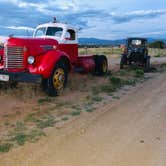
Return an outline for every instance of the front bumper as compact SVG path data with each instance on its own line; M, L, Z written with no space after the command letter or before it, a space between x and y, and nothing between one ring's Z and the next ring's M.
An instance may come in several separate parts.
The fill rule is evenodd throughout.
M1 81L13 81L20 82L24 82L33 83L31 82L39 83L41 82L42 76L37 74L32 74L24 72L9 72L1 70L0 71L0 77L1 75L0 80ZM2 77L3 79L3 75L5 77L6 75L9 79L10 80L1 79Z

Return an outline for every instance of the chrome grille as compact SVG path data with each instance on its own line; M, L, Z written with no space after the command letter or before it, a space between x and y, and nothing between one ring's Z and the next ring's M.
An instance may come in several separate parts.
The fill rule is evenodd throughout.
M5 68L21 68L25 67L23 65L23 56L24 50L23 52L23 47L10 46L6 46L8 47L5 47L5 53L4 60Z

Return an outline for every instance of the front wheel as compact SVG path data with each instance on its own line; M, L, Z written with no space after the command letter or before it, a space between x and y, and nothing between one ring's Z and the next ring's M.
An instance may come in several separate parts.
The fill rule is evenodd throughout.
M125 64L126 64L126 59L125 55L123 55L121 56L120 65L120 69L123 69Z
M68 74L68 70L66 64L62 62L64 61L59 61L56 65L51 75L48 79L43 79L42 84L43 88L47 93L50 96L57 96L61 94L67 83Z
M150 70L150 57L147 57L146 61L144 65L144 71L147 72Z

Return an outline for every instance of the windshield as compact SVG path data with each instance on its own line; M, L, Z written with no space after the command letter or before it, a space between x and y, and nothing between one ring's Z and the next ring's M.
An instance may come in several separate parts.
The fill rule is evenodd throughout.
M140 40L132 40L131 43L132 45L136 45L137 46L142 44L142 41Z
M35 32L35 37L45 36L46 31L46 27L41 28L37 29L36 34Z
M129 47L144 47L146 43L144 40L138 39L133 39L129 41Z
M52 36L60 38L62 36L63 30L61 27L41 27L43 28L39 28L36 30L35 37L48 36Z

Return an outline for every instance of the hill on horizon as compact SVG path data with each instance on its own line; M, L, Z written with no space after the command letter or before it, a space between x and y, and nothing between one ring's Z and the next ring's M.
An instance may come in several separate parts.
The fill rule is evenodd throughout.
M119 45L124 44L126 43L126 39L109 40L104 39L90 38L79 38L79 44L82 45ZM160 40L164 41L166 44L166 39L158 39L148 38L148 42L150 43L155 41Z

